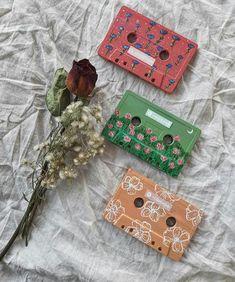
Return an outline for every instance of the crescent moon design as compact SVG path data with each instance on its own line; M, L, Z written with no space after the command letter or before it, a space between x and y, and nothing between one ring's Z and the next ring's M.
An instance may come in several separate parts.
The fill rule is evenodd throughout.
M193 133L193 129L189 130L187 130L188 135L189 134L192 134Z

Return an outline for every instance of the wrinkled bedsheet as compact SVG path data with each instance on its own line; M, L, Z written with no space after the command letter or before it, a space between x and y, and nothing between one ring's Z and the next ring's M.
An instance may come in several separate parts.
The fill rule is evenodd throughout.
M27 203L23 197L23 192L30 196L30 180L31 170L20 164L22 159L37 159L33 147L46 138L51 128L51 117L46 108L44 99L56 68L63 66L69 71L73 59L88 58L96 66L99 77L97 94L94 100L102 104L104 111L104 122L111 114L126 89L130 89L155 103L201 128L202 134L193 151L190 161L176 180L107 142L104 155L97 158L82 169L80 175L72 185L68 183L60 183L55 190L48 192L47 199L38 213L28 247L25 249L23 240L18 240L0 265L0 281L113 281L118 282L157 281L235 281L235 150L235 69L234 65L235 51L235 0L177 0L173 1L153 0L138 1L130 0L123 1L93 0L50 0L46 1L34 0L1 0L0 5L0 107L0 138L1 142L0 157L0 249L6 243L24 213ZM204 210L205 216L184 257L180 262L174 262L158 253L104 221L102 217L102 211L128 167L132 167L196 205ZM176 91L172 95L168 95L99 57L97 53L97 48L118 10L123 3L195 41L199 44L199 50L196 57L189 67Z

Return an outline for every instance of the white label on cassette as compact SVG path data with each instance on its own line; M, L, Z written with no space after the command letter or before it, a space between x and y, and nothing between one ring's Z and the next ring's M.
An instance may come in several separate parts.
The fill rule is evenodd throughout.
M147 64L151 66L155 63L155 59L152 57L139 50L138 49L131 46L128 50L128 52L127 53L138 59Z
M172 207L172 204L169 202L163 199L156 194L150 191L147 191L145 194L145 195L148 199L149 200L154 202L160 206L168 211L170 211Z
M172 126L172 122L169 120L156 113L149 109L148 109L145 114L146 116L151 118L164 126L168 128L170 128Z

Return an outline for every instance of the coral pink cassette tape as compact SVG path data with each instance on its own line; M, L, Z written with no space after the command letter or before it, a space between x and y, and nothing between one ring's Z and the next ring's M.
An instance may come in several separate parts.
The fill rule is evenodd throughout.
M99 47L98 54L102 57L114 63L136 75L168 93L172 93L179 82L190 61L195 54L198 48L197 44L190 40L163 26L152 20L123 5L113 22L105 38Z
M197 208L179 197L163 188L134 170L129 169L119 185L116 192L109 202L104 211L103 215L106 220L164 255L169 257L174 260L180 260L184 252L196 230L201 220L202 214L202 210Z

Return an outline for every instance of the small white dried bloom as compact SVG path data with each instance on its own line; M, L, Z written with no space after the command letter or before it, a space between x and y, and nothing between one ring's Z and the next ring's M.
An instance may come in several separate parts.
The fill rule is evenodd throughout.
M73 149L73 151L77 152L81 151L81 146L74 146Z
M35 145L33 148L34 151L38 151L40 147L38 146L40 145Z
M55 117L56 122L60 123L59 122L61 121L61 117Z
M102 146L99 150L99 154L103 154L104 152L104 148Z
M54 157L55 156L51 153L48 153L45 158L47 161L51 161Z
M76 158L74 158L73 161L76 166L80 164L80 161Z
M80 123L79 121L79 128L83 128L85 125L85 123L81 121Z
M84 123L88 123L89 119L88 115L87 115L83 113L81 115L81 119Z
M79 126L79 122L77 121L73 121L71 124L72 127L78 127Z
M64 171L62 170L59 171L59 176L62 180L66 179L66 176Z
M79 153L78 157L79 159L83 159L84 157L84 153L80 152L82 153Z

